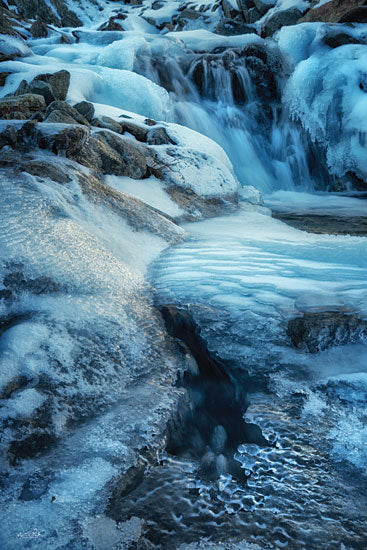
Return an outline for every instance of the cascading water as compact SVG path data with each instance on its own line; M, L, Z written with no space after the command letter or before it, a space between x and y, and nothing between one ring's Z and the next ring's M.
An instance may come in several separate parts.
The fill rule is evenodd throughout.
M209 137L221 145L229 156L241 185L252 185L266 194L278 189L292 189L312 190L315 186L315 182L309 171L307 158L310 146L302 129L290 120L288 111L280 105L277 87L282 87L281 77L276 81L272 74L256 74L258 67L253 68L253 79L246 65L246 56L240 51L229 50L221 53L198 55L188 54L181 59L159 58L142 56L135 59L134 70L169 90L172 106L168 119L193 129ZM249 57L260 63L261 59L253 55ZM256 87L254 80L264 79ZM263 97L259 97L259 87L262 91ZM271 62L276 63L275 55Z

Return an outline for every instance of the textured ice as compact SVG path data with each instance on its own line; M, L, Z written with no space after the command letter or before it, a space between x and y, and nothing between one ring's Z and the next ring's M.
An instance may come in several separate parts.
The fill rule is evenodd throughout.
M192 50L198 52L210 52L219 47L226 47L230 48L241 47L251 43L263 43L263 39L256 35L256 34L232 36L221 36L204 29L184 31L178 33L174 32L170 32L165 36L177 38L182 41Z
M278 42L281 49L289 55L296 66L287 84L285 98L293 115L300 120L309 133L312 139L327 147L326 155L330 172L338 176L344 176L351 172L362 179L366 179L367 167L364 151L367 130L365 122L367 109L365 86L366 49L364 45L346 45L332 49L321 42L323 35L334 31L330 25L318 24L303 24L296 27L283 27L278 36ZM358 25L357 29L341 27L346 32L357 38L365 36L367 25ZM296 34L298 46L295 51L291 51L290 43L294 44Z

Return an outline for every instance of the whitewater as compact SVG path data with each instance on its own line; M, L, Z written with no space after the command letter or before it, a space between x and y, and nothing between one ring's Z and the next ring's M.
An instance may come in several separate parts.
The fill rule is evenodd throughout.
M122 421L129 395L123 395L119 407L83 427L36 467L53 470L49 484L38 500L23 501L15 499L17 479L1 498L3 523L0 535L2 548L128 548L128 531L123 530L126 546L116 525L124 522L134 542L136 517L145 519L152 548L210 548L214 541L242 540L256 548L365 549L367 542L367 427L366 406L367 384L367 236L348 230L348 220L364 223L367 217L366 196L347 185L338 193L334 181L355 170L361 177L367 169L364 150L366 96L353 91L353 81L365 66L365 46L351 45L325 53L321 41L326 26L320 22L283 28L269 46L275 64L279 56L287 56L287 78L280 76L282 110L269 107L267 121L261 116L270 98L261 98L246 68L240 68L236 87L225 62L200 56L202 52L219 57L226 49L265 45L259 35L219 36L205 28L161 34L130 6L124 32L96 30L116 10L114 1L101 12L88 3L77 12L85 25L78 30L64 29L71 42L61 44L58 32L46 38L27 40L32 55L0 64L11 73L1 93L2 98L38 74L65 69L72 75L67 102L91 101L97 114L142 125L147 118L162 122L173 140L196 151L191 165L185 160L172 170L175 179L200 195L238 193L238 207L228 201L228 211L205 220L194 210L188 219L154 176L142 181L120 176L106 176L106 185L139 199L180 222L187 238L167 248L154 236L132 231L94 208L84 205L88 220L80 249L99 278L94 292L105 297L100 315L125 316L125 310L115 311L110 296L113 292L126 303L144 287L143 273L154 288L154 304L162 310L173 306L191 317L209 353L228 373L228 390L221 390L220 380L200 380L197 371L179 380L177 391L185 387L191 402L182 414L183 438L171 441L138 485L92 527L86 518L93 513L104 514L108 483L119 473L119 456L128 456L129 448L119 444L118 423L139 424L139 417ZM66 337L30 325L23 335L9 334L0 351L19 353L12 339L23 338L27 350L52 337L60 355L69 353ZM305 317L319 321L319 339L290 346L292 321ZM127 248L133 269L126 289L116 283L122 247ZM354 326L349 341L337 327L331 337L323 320L336 318ZM27 396L13 400L14 416L39 403L31 388ZM69 276L56 251L51 273L67 282ZM69 230L65 221L48 237L49 249ZM326 146L326 161L318 163L314 140ZM52 232L46 225L38 227L30 250L37 247L37 235ZM77 520L83 529L84 543L76 541L74 529ZM18 535L36 528L43 536L25 539ZM141 398L148 402L155 390L148 384ZM342 105L341 114L327 111L335 100ZM60 305L60 314L78 306L78 302ZM35 208L33 197L24 198L24 210ZM163 22L174 7L168 6L160 10ZM355 36L367 34L367 25L358 25ZM239 60L229 54L229 62L238 68ZM17 199L9 190L9 209ZM98 246L100 241L108 244L108 254ZM88 318L90 303L80 314ZM308 231L311 222L317 225L316 231ZM320 78L328 82L320 91ZM242 424L235 434L233 423ZM98 530L108 533L100 540Z

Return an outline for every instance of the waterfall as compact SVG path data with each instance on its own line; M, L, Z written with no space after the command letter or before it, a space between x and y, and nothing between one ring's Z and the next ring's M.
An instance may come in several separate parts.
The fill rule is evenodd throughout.
M138 56L135 61L134 70L166 89L170 95L172 107L168 120L191 128L211 138L223 147L232 162L236 175L241 185L251 185L267 194L280 189L310 191L317 185L309 169L310 145L301 127L291 120L287 109L281 105L277 89L272 91L265 88L266 80L257 86L254 82L260 75L251 74L246 65L246 59L234 51L228 50L223 53L205 54L189 54L180 58ZM280 80L271 84L274 88L281 88L284 83Z

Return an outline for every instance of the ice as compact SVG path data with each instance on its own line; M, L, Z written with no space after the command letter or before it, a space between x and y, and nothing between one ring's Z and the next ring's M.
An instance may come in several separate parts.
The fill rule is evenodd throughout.
M13 36L1 34L0 39L0 53L6 56L13 57L11 56L17 57L21 57L31 55L31 50L24 41L20 38Z
M282 50L288 53L296 31L299 43L296 54L290 53L296 66L287 84L285 98L294 117L299 118L313 140L327 146L327 162L331 173L341 177L351 173L362 179L366 178L367 168L364 152L364 143L367 130L364 115L367 111L364 70L366 62L365 45L347 45L332 49L322 44L321 39L328 32L334 32L330 26L319 24L303 24L289 29L284 27L278 35L278 42ZM353 36L360 37L366 32L366 25L359 25L357 29L344 28Z
M198 29L196 30L191 30L179 32L180 33L174 32L167 33L166 37L173 37L182 41L192 50L198 52L210 52L219 47L226 47L230 48L241 47L251 43L256 43L261 44L264 40L255 34L234 36L221 36L204 29Z
M264 197L264 204L273 210L284 212L304 214L331 215L337 217L342 217L349 218L353 216L367 216L367 202L363 199L328 193L313 194L300 192L288 191L280 190Z

